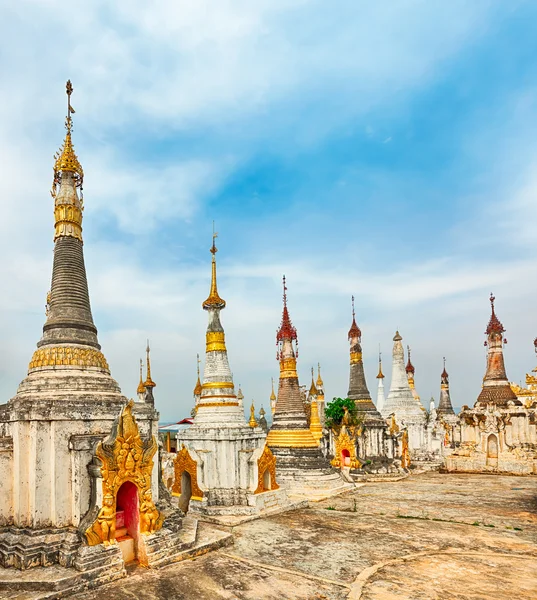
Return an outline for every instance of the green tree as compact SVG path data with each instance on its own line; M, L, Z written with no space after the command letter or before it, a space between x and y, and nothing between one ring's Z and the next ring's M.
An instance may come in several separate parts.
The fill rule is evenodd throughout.
M326 416L325 424L327 428L332 428L340 426L345 413L344 407L348 409L350 420L350 425L356 425L359 423L358 412L355 401L349 398L333 398L333 400L326 405L325 412L325 418Z

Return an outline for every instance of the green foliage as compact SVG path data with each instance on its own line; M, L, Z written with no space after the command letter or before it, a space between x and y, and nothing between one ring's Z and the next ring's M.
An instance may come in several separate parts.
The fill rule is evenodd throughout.
M344 399L340 398L333 398L332 402L328 403L325 409L326 425L327 428L339 427L345 414L344 407L348 409L350 420L349 425L357 425L359 421L357 414L358 412L354 400L347 398Z

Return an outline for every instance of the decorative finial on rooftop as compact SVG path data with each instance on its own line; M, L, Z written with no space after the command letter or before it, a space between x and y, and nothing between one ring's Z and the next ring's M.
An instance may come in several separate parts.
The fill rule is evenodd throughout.
M312 365L311 370L311 385L309 391L309 395L312 396L317 396L318 392L318 391L315 385L314 378L314 368Z
M200 362L199 353L197 353L197 380L193 393L194 396L201 396L202 391L202 387L200 379Z
M350 329L348 333L348 338L350 342L354 338L361 338L361 329L357 326L355 318L355 308L354 299L355 301L354 295L351 297L352 307L352 324Z
M409 345L407 345L408 361L405 369L407 373L411 373L413 374L415 373L415 369L412 363L411 362L411 350Z
M275 378L271 377L272 390L271 392L270 399L271 401L275 401L276 400L276 396L274 390L274 379Z
M286 291L287 293L286 278L283 274L283 306L282 321L280 327L277 332L277 342L282 342L285 340L297 340L297 333L295 328L292 324L289 314L287 304L287 298Z
M146 380L144 384L147 389L148 387L152 388L156 386L156 383L152 380L151 375L150 355L150 351L149 340L147 340L146 353L146 367L147 371L146 376Z
M316 383L317 388L320 388L324 387L324 383L321 376L320 367L320 363L318 363L318 375Z
M380 347L380 343L379 345L379 369L378 374L376 378L379 379L384 379L385 377L383 374L382 369L381 354Z
M72 131L72 119L71 115L75 113L70 101L73 91L73 87L69 79L66 84L67 104L67 115L65 125L67 133L62 147L55 156L53 194L55 197L55 192L56 184L59 184L61 180L61 172L69 171L75 173L76 185L81 188L83 183L83 170L77 157L74 151L71 135Z
M213 233L212 238L213 242L210 251L212 254L212 272L210 293L208 298L203 302L202 306L204 310L217 309L222 309L226 306L226 302L219 296L217 288L216 261L216 254L217 250L215 242L218 235L214 229L214 220L213 223Z
M494 304L495 300L495 296L491 293L490 295L491 311L491 315L486 331L486 335L495 334L502 335L505 331L504 327L497 317L495 313L495 308Z
M137 390L137 394L141 394L145 393L146 389L146 388L143 382L143 377L142 373L143 367L143 362L141 358L140 359L140 378Z

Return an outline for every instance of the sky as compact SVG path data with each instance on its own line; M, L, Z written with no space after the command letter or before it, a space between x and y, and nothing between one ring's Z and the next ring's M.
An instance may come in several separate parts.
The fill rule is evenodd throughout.
M271 377L278 378L275 337L282 311L282 274L287 276L289 312L299 335L299 377L309 387L311 366L321 364L327 399L347 394L352 294L362 338L367 385L375 399L379 344L389 389L394 330L411 346L417 391L427 407L431 394L438 400L444 356L455 408L475 403L485 368L484 332L490 315L489 293L496 295L496 312L507 330L506 363L508 378L518 383L537 365L532 343L537 334L536 220L537 202L537 2L398 0L390 2L299 0L167 0L70 3L47 0L24 0L0 5L0 199L0 276L4 283L0 301L0 403L14 396L41 334L52 266L53 206L51 195L53 156L64 140L65 80L73 81L74 145L84 169L84 250L94 319L112 374L128 397L136 396L139 360L150 338L156 405L164 422L189 416L196 377L196 354L204 355L207 315L200 306L209 293L212 223L216 223L219 292L228 305L221 315L235 384L242 387L246 403L268 408Z

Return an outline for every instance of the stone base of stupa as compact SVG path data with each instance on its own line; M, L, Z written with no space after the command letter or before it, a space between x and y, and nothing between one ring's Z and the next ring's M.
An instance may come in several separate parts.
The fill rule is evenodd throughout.
M167 468L173 479L171 489L178 507L203 520L227 525L270 515L299 507L288 499L287 492L276 473L278 466L272 454L265 444L266 434L258 427L193 427L188 430L181 432L177 443L182 446L173 460L173 469Z
M208 499L190 501L189 513L202 521L227 526L233 526L256 519L275 515L284 512L307 506L307 500L289 499L286 488L282 487L275 490L271 490L257 494L249 494L245 495L246 504L218 505L210 505Z
M513 402L509 402L504 408L493 405L477 406L472 409L464 408L460 415L462 443L445 458L445 471L450 472L474 472L522 475L537 474L537 433L535 425L535 412L522 406L518 406Z
M327 459L323 457L319 448L310 448L270 447L277 460L277 467L278 481L285 485L291 497L304 497L316 501L354 489L354 484L349 481L337 470L332 467Z
M38 594L40 599L64 597L74 593L93 588L126 576L126 566L119 544L88 546L74 541L73 536L78 537L72 532L65 532L64 541L69 548L66 552L61 544L58 550L54 541L59 539L60 534L51 530L48 535L52 537L48 558L51 562L45 565L20 570L20 558L18 568L0 567L0 598L7 590L14 598L20 594ZM173 531L164 527L156 533L143 537L147 567L157 568L233 544L232 535L205 524L199 524L195 518L185 517L179 530ZM7 540L15 546L22 544L29 548L28 541L24 542L24 536L40 540L46 531L37 532L32 536L13 530L2 532L4 548ZM44 565L43 557L35 558L35 564ZM16 556L18 550L14 549L10 556ZM37 544L34 552L38 552Z
M487 473L509 474L516 475L537 475L537 448L530 449L526 449L518 447L502 452L498 452L498 456L493 458L490 457L473 443L464 443L445 459L445 466L442 470L446 472Z

